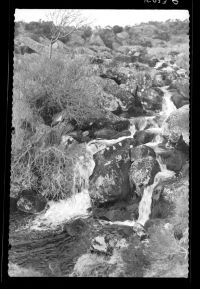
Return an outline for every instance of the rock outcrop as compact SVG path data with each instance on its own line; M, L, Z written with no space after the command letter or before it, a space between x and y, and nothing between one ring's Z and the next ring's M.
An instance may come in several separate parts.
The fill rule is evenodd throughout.
M184 142L188 145L189 145L189 105L186 105L182 107L171 113L170 115L163 126L163 135L167 138L169 142L176 144L179 140L182 135L182 137Z
M145 186L153 184L155 175L160 171L160 167L159 164L156 159L150 156L144 158L136 160L132 163L130 170L129 176L131 185L136 187L136 192L140 197L143 193L143 189Z
M125 199L131 194L128 173L130 168L130 164L129 148L132 141L131 139L126 139L112 146L100 151L94 155L94 159L96 164L94 171L90 179L90 185L89 192L90 190L90 195L93 205L98 207L107 203L111 203Z
M25 190L21 192L19 199L18 198L17 205L18 209L26 213L36 214L40 213L44 210L45 210L47 203L46 199L35 191L33 190Z

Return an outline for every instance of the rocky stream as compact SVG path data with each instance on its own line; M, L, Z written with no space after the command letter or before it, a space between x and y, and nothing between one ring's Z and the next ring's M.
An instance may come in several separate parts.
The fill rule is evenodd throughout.
M30 214L17 210L10 211L10 230L9 241L10 245L9 256L9 263L24 268L31 268L36 276L89 276L79 266L85 262L98 262L92 259L84 261L84 256L90 255L105 259L108 264L114 265L117 261L113 259L113 252L127 246L129 236L134 235L141 246L148 245L148 233L145 225L152 216L153 202L158 202L161 192L157 188L164 184L176 181L179 175L180 168L188 161L187 154L172 147L174 135L169 127L168 118L179 110L188 111L188 105L177 109L171 99L171 94L167 86L160 87L163 93L162 110L149 116L129 117L130 125L128 131L118 138L109 139L97 138L86 143L87 157L81 157L74 174L74 187L72 196L67 199L58 201L49 201L47 207L38 214ZM188 141L183 129L179 127L181 131L176 130L175 134L182 135L182 141L188 145Z

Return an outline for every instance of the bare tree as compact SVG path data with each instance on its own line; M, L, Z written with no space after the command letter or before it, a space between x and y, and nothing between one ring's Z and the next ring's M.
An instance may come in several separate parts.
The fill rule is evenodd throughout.
M52 56L52 50L53 44L57 42L60 39L64 38L68 36L78 29L81 26L86 23L86 19L83 18L79 10L69 9L55 9L54 11L50 12L47 16L47 17L51 24L50 31L50 41L49 58L53 57Z

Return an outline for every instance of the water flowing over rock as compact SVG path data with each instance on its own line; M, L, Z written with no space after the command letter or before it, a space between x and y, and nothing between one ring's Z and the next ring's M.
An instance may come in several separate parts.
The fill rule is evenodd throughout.
M176 172L182 171L181 170L185 163L188 157L182 152L178 150L174 149L168 151L166 151L159 154L163 159L163 161L165 164L167 169Z
M94 132L94 136L97 138L107 139L111 139L115 136L117 132L111 129L108 129L104 128L106 129L101 129Z
M56 202L52 201L48 202L49 207L47 211L42 214L37 216L37 217L33 222L31 226L31 230L41 230L54 229L58 226L63 224L73 218L84 217L89 215L89 211L91 207L91 202L88 190L89 186L89 178L92 173L95 166L95 161L94 163L93 157L89 149L84 155L80 156L74 168L73 176L74 176L73 180L72 195L67 198L67 199Z
M148 220L151 213L152 194L153 194L154 189L161 181L165 180L174 176L175 175L171 172L167 170L163 170L165 171L158 172L155 177L154 182L154 183L149 186L147 186L145 187L141 201L139 205L139 219L138 217L137 223L139 223L143 225L144 226L147 220Z

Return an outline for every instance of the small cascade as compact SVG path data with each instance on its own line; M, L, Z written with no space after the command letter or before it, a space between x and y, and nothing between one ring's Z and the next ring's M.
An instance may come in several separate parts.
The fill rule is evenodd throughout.
M108 222L111 224L123 225L128 226L135 226L136 224L140 224L144 226L147 221L148 220L151 213L151 209L152 197L154 189L160 182L169 178L171 178L176 174L172 171L167 170L166 166L163 162L161 157L156 153L161 150L163 150L157 146L163 141L162 134L162 130L163 130L162 126L161 128L156 126L151 128L147 129L148 132L155 133L155 137L153 141L145 144L145 145L150 147L153 148L157 156L157 160L160 166L161 170L161 171L157 173L154 179L154 183L151 185L145 187L144 190L142 198L139 205L139 216L137 221L133 220L134 221L129 221L129 220L121 222ZM160 115L164 116L163 125L170 114L172 112L176 110L175 106L171 100L171 95L169 91L166 89L169 87L163 87L161 88L164 93L162 109L162 111ZM131 122L134 123L134 120Z
M75 166L74 171L74 175L73 186L72 191L73 195L82 191L83 190L88 190L89 188L89 178L93 172L95 165L92 154L87 153L85 156L80 156L78 161Z
M134 135L136 131L135 126L132 122L129 129L129 130L131 133L131 135L127 136L123 136L116 139L110 139L112 140L104 139L99 139L93 140L89 142L88 142L87 146L87 150L92 153L92 155L96 153L101 150L105 149L107 146L111 146L115 144L124 140L125 139L133 138Z
M169 87L165 86L167 87L162 87L161 90L162 90L164 94L162 106L162 110L161 115L162 115L166 116L165 121L169 115L173 112L177 110L176 106L174 104L171 99L171 93L166 89Z
M58 202L50 201L49 204L49 208L45 213L38 216L36 218L33 222L30 228L32 230L43 230L54 229L59 225L60 225L73 218L82 217L87 217L88 215L88 207L89 209L91 205L90 202L90 198L87 190L84 190L79 193L65 200L61 200Z
M157 173L154 179L154 183L152 185L148 186L145 188L144 189L143 195L139 205L139 216L137 222L144 226L147 221L148 221L151 211L152 197L154 189L160 182L169 178L171 178L176 174L172 171L170 171L165 169L165 170L162 171ZM163 167L162 165L161 170Z
M89 177L93 172L95 165L92 154L88 151L84 156L80 156L75 166L74 171L74 176L72 192L72 196L65 200L61 200L57 202L53 201L49 201L49 209L44 213L36 217L31 226L31 230L40 230L55 229L59 225L68 221L73 218L84 217L88 217L88 210L91 206L90 196L88 191L89 187Z

